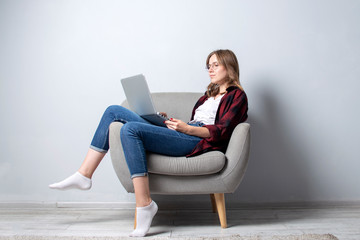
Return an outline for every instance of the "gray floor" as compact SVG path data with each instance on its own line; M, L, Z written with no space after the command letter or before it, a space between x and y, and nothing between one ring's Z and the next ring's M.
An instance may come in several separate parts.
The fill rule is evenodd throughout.
M341 239L360 239L360 205L335 205L337 206L318 207L242 207L227 209L228 229L221 229L217 215L206 209L198 210L193 209L169 210L160 210L154 219L150 232L150 236L159 236L176 237L183 236L224 237L239 234L243 236L252 236L256 235L263 236L295 234L293 235L308 234L332 234ZM50 236L126 236L132 231L134 211L130 209L113 209L109 208L97 209L61 208L16 208L0 208L0 236L29 235Z

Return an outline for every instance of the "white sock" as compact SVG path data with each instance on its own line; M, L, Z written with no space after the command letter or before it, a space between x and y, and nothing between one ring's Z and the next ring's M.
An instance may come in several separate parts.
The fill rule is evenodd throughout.
M78 172L76 172L76 173L67 178L60 182L52 184L49 185L50 188L55 189L63 190L74 189L87 190L91 188L92 184L92 183L91 179L84 176Z
M136 220L136 228L130 235L130 237L143 237L146 235L150 228L151 223L153 219L153 218L157 212L158 208L157 204L153 201L147 206L143 207L137 207L136 210L136 215L137 213Z

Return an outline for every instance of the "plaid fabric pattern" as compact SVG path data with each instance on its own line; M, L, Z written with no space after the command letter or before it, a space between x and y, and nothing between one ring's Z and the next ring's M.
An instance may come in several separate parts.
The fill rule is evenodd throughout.
M242 90L234 86L230 86L232 87L227 88L227 92L222 98L219 105L215 119L215 125L204 125L210 132L210 137L202 139L195 147L192 151L187 157L191 157L210 151L217 150L225 152L229 142L232 133L234 129L238 124L247 120L248 103L246 94ZM196 109L204 103L208 98L206 94L198 100L193 109L192 114L191 120L193 120Z

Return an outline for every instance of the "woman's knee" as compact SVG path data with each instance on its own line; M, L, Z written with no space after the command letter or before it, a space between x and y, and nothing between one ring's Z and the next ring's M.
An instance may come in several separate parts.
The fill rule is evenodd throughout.
M115 118L113 119L126 115L126 112L125 112L127 109L119 105L111 105L107 107L103 115L108 117Z
M120 135L122 138L128 136L133 136L138 134L139 124L138 122L128 122L122 126L120 133Z
M105 111L105 113L113 113L117 112L123 108L122 106L118 105L111 105L107 107Z

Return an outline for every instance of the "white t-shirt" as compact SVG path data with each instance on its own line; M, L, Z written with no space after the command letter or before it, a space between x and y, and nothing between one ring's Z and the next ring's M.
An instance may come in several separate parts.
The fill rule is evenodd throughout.
M212 125L215 123L215 119L219 104L221 99L224 95L224 94L215 99L212 97L208 98L203 104L196 109L195 113L194 118L191 122L201 122L205 124L206 125Z

